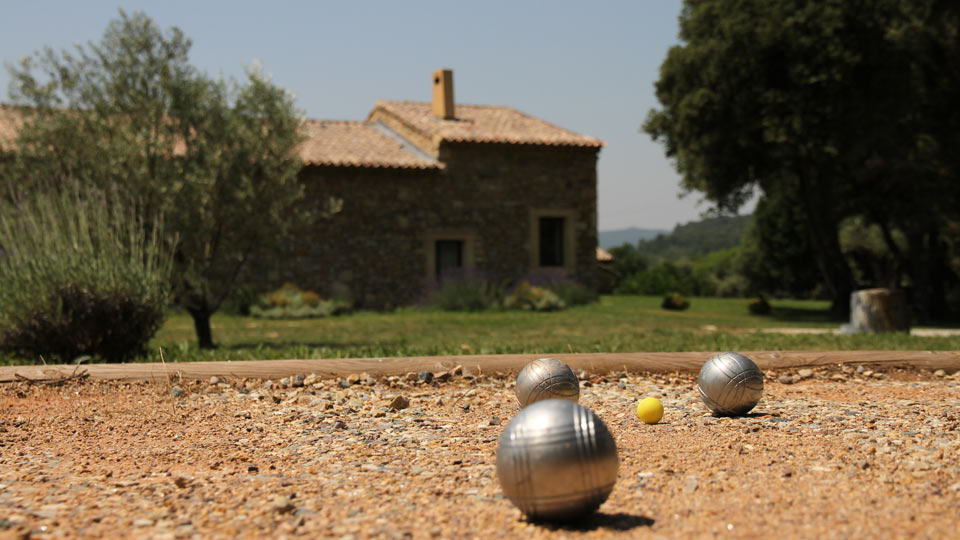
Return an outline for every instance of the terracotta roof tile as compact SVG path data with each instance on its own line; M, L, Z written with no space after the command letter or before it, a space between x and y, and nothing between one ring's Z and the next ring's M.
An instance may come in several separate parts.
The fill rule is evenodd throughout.
M507 107L466 105L456 105L457 119L445 120L435 117L430 102L382 101L377 102L371 117L380 109L401 120L413 130L433 141L526 144L590 147L600 147L604 143L596 138L577 134ZM305 120L304 129L308 138L300 147L301 159L309 165L429 169L442 169L444 165L425 152L431 150L418 148L381 124L374 122L360 122ZM20 112L14 106L0 105L0 145L10 148L23 121Z
M600 147L605 144L597 138L572 132L508 107L456 104L455 109L456 119L446 120L433 115L431 103L421 102L378 100L371 115L379 108L395 115L414 129L432 138L450 142L477 142L592 147Z
M301 157L306 164L313 165L432 169L442 168L442 164L412 147L401 139L390 135L388 131L381 129L375 124L361 122L327 121L308 120L303 124L308 138L300 147Z

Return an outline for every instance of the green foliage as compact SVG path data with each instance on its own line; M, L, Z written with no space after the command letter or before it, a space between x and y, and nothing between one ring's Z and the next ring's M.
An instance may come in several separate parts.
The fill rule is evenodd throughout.
M647 269L649 265L649 261L634 245L628 244L619 245L608 250L613 257L612 267L618 277L617 281L613 285L614 289L627 278Z
M559 298L563 305L568 307L589 304L597 301L599 296L596 292L586 287L575 281L567 279L553 281L543 286Z
M763 297L762 296L751 299L748 305L749 312L754 315L768 315L772 313L772 309L768 301Z
M639 272L623 280L615 290L615 294L648 295L660 295L675 291L692 295L696 294L700 287L689 265L681 265L668 261L663 261L658 264L644 271Z
M339 315L350 311L350 305L344 302L332 299L328 300L323 299L315 292L302 289L296 285L288 282L276 290L261 296L256 303L250 307L250 315L256 318L273 319L288 319L311 318Z
M519 284L513 291L504 298L503 304L506 309L516 309L532 311L555 311L564 309L566 305L562 299L555 293L546 287L532 286L529 282L525 281Z
M499 304L501 295L499 290L482 277L473 273L465 272L446 277L442 280L438 289L433 293L429 303L444 311L466 311L470 312L487 310Z
M242 83L215 79L198 71L187 61L191 43L176 27L164 33L146 14L120 12L119 18L110 22L100 42L81 45L71 52L49 49L21 61L11 72L13 101L29 107L17 144L17 157L2 176L15 188L40 182L70 178L83 184L115 188L148 202L147 213L165 215L169 235L179 235L174 278L176 300L196 318L201 347L213 347L208 318L226 300L251 261L282 249L284 237L296 226L308 223L308 214L298 203L304 196L296 175L302 166L295 148L301 141L301 114L294 108L292 97L254 68Z
M816 260L808 232L806 216L798 200L798 196L791 190L782 190L761 196L754 211L755 218L742 244L739 268L741 273L750 284L750 294L764 293L776 296L799 298L817 297L822 291L822 273L814 262Z
M88 189L49 188L28 194L14 204L0 203L0 347L36 361L41 357L67 362L82 356L92 356L111 362L126 361L144 352L147 343L162 323L167 308L172 251L162 236L161 221L144 222L135 205L128 205L115 195Z
M676 292L665 294L661 303L661 309L681 311L688 309L690 307L690 303L685 296Z
M858 214L881 225L916 231L911 246L918 258L937 257L937 239L945 216L957 216L956 147L960 113L947 105L960 88L957 52L960 10L955 3L932 0L905 2L898 0L779 2L760 0L686 0L680 19L680 44L669 51L656 86L662 109L651 111L643 129L665 143L667 154L674 159L685 189L699 191L723 210L740 207L758 186L766 196L789 192L803 213L802 231L810 241L811 253L837 308L846 306L855 281L837 238L841 221ZM931 282L930 265L914 267L915 282Z
M669 234L661 234L650 240L641 240L638 244L638 251L646 257L673 260L697 258L716 251L732 248L740 244L752 220L752 215L732 216L710 217L702 220L679 225Z

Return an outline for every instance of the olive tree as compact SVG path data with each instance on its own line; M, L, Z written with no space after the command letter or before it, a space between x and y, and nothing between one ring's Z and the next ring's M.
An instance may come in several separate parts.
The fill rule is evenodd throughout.
M146 14L120 12L99 41L60 51L47 48L8 67L12 77L10 94L16 105L22 105L25 121L2 176L13 192L49 181L71 180L103 187L116 186L143 201L146 212L164 216L165 230L177 239L173 283L174 299L192 315L200 348L214 347L209 318L218 310L253 259L278 248L291 228L310 219L299 203L304 193L296 175L302 166L296 149L301 140L302 117L295 107L292 96L255 69L249 70L242 82L215 80L188 63L191 42L176 27L164 32Z

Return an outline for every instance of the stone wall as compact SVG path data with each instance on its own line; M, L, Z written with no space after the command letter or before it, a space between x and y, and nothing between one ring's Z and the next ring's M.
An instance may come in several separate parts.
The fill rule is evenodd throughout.
M364 308L387 309L419 301L431 274L428 264L431 233L452 231L472 235L473 259L477 271L490 279L514 281L539 270L531 267L531 212L537 209L570 210L576 261L569 273L585 284L593 285L595 277L596 216L596 148L551 147L528 145L458 143L439 146L439 159L447 166L442 170L418 170L345 167L306 167L300 176L306 187L308 205L320 205L331 196L343 199L342 212L298 233L290 247L292 254L264 268L261 283L270 288L288 280L328 297L337 290L348 290L357 305Z

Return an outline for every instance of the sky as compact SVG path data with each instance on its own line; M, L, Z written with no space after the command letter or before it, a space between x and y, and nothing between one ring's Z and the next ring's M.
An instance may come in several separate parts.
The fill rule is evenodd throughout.
M297 106L310 118L332 120L364 120L377 99L427 101L432 97L431 74L439 68L454 70L455 101L459 103L509 106L575 132L598 137L606 143L598 160L598 228L602 231L633 227L664 229L698 219L709 207L696 192L680 199L679 177L659 144L640 130L648 111L658 106L653 89L668 48L676 44L681 0L637 0L585 2L581 0L387 1L200 1L0 0L0 58L6 65L49 45L57 50L100 39L109 20L117 17L118 8L146 13L165 29L176 25L192 40L191 63L210 74L238 78L257 61L274 82L295 94ZM9 102L9 73L0 69L0 101Z

